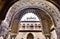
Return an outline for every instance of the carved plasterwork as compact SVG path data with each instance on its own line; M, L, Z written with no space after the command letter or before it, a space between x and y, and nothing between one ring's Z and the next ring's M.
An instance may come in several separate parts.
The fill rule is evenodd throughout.
M48 16L49 14L52 19L54 24L54 26L57 26L55 27L57 31L60 27L59 28L60 24L60 12L59 11L54 5L47 1L39 0L19 0L19 1L12 5L8 11L5 19L2 23L3 24L5 23L5 27L6 25L7 27L8 28L12 20L17 13L22 10L26 8L38 8L46 12L47 12ZM3 26L3 25L2 25L2 26Z

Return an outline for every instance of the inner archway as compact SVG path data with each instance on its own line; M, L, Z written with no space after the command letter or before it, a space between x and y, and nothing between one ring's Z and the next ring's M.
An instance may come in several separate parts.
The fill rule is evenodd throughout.
M51 17L47 12L45 12L44 11L37 8L27 8L20 11L17 14L14 15L12 19L10 26L11 27L11 32L9 32L13 34L14 33L14 35L17 35L17 37L21 35L17 35L18 34L20 33L21 34L21 32L26 32L27 31L27 34L28 32L33 32L34 33L34 32L38 32L40 34L40 36L36 38L39 38L40 37L41 38L41 35L42 35L42 39L45 38L44 36L46 36L47 33L47 36L50 36L50 27L54 24L52 22L53 21ZM40 22L41 21L43 29L42 31L40 31L40 29L37 30L37 29L36 29L37 27L35 29L32 26L29 26L29 28L26 28L28 24L26 25L26 27L25 27L25 24L23 24L24 26L21 28L21 25L17 25L20 24L20 23L25 21L26 22L26 21L33 22L33 21L37 21L37 22L39 21ZM25 19L24 14L25 16L28 16L27 18L28 20ZM43 31L44 35L41 34L41 32ZM29 14L31 14L31 17L29 17ZM24 20L20 19L24 17ZM18 27L20 26L20 29L18 30ZM32 15L37 15L33 17ZM36 37L38 34L36 33L35 34L37 34ZM17 39L20 39L20 38L17 38ZM26 15L27 13L28 15ZM34 20L36 18L36 20ZM31 28L33 29L31 30ZM26 35L23 33L23 34ZM20 32L18 33L18 32ZM22 37L22 38L24 38ZM31 17L32 17L32 18ZM37 18L36 17L37 17ZM39 19L38 18L39 18ZM38 20L37 19L38 19Z
M27 39L34 39L34 37L30 32L27 36Z

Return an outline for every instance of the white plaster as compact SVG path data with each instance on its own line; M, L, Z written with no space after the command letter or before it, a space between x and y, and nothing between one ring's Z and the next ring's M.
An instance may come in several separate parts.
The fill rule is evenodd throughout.
M20 21L39 21L39 18L33 13L28 13L26 14L22 17Z
M57 34L55 30L54 29L51 33L51 39L57 39Z

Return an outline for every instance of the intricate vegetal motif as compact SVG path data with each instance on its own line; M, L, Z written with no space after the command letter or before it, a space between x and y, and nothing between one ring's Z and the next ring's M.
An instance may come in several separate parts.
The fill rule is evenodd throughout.
M17 35L18 31L18 20L15 19L12 23L11 28L11 33L16 33Z

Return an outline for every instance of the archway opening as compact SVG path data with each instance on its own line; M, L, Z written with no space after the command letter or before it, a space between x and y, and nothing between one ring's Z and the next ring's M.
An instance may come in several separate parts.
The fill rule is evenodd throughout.
M27 36L27 39L34 39L34 37L30 32Z
M16 16L14 16L13 22L16 23L16 25L15 24L13 24L14 26L12 27L12 30L15 30L15 31L11 31L15 33L15 31L19 31L19 34L20 32L42 32L43 31L44 35L43 36L47 34L50 36L50 27L49 26L52 26L52 21L48 13L48 14L41 10L36 8L28 8L21 11L18 14L16 14ZM15 26L19 26L19 30L16 28L13 29L13 27L15 27ZM43 26L43 30L42 30L42 26ZM14 20L16 20L16 22ZM41 23L43 24L41 25ZM51 22L51 25L50 22ZM41 21L43 21L41 22ZM34 22L32 23L32 22ZM19 23L19 25L18 24ZM18 21L19 21L19 22ZM18 22L18 23L17 22ZM37 24L36 23L37 23ZM16 30L15 29L16 29ZM16 34L17 35L17 34ZM29 39L29 38L28 39Z

